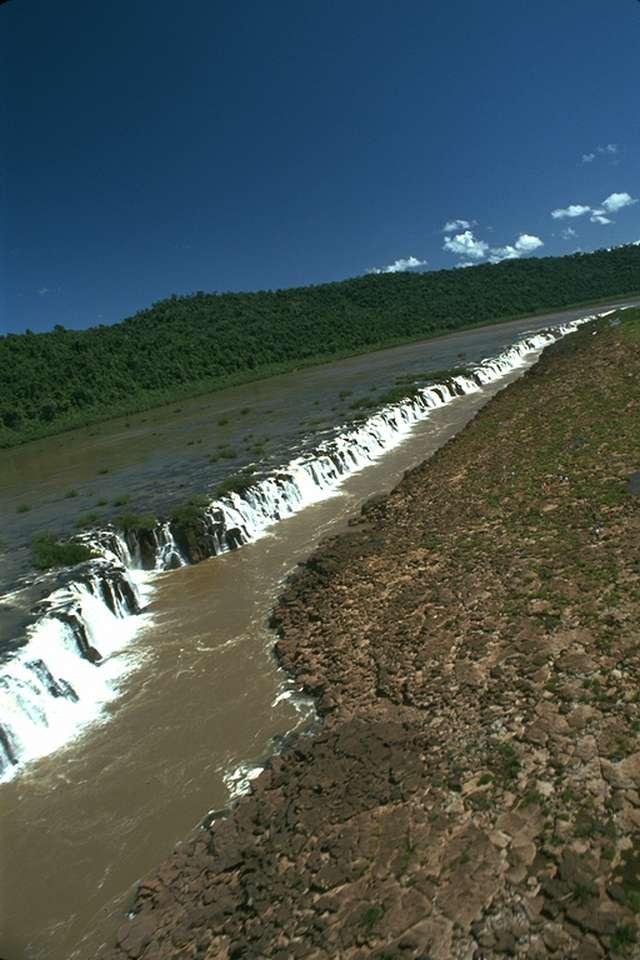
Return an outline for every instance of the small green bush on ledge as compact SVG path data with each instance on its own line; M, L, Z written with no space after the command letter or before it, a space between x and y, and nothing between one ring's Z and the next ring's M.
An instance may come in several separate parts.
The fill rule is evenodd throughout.
M209 499L204 496L193 496L186 502L174 508L171 518L171 522L178 532L182 532L186 531L199 521L203 512L209 503Z
M154 514L150 513L139 514L127 513L116 518L116 522L125 532L132 530L147 532L151 532L158 525L158 519Z
M76 542L59 540L54 533L43 533L35 536L32 541L32 552L34 564L38 569L42 570L75 565L94 558L95 554L86 545Z

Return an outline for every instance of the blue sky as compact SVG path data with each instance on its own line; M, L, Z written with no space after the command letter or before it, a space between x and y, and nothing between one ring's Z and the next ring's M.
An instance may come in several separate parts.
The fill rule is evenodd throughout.
M13 0L0 6L0 35L3 89L11 91L2 108L2 276L0 280L0 332L113 322L169 294L205 290L251 290L329 281L387 268L432 269L510 256L543 255L590 249L640 239L640 118L637 69L640 20L639 0L534 0L452 0L394 5L378 0L219 3L201 0L180 4L156 0L63 0Z

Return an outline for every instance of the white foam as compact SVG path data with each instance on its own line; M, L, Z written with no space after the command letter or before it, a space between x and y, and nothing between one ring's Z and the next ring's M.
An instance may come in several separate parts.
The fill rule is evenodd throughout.
M222 779L229 792L230 799L234 799L250 792L251 788L251 782L257 778L264 770L264 766L260 766L248 764L241 764L232 771L224 775Z
M16 763L6 763L0 778L8 779L31 760L50 753L79 735L87 725L100 719L105 705L117 695L120 681L137 662L132 642L148 615L140 614L153 588L153 573L143 571L140 544L113 529L93 531L77 536L102 558L85 567L82 577L51 594L27 634L27 641L0 668L0 725ZM314 451L296 457L283 469L250 486L247 490L213 500L202 513L214 555L264 536L274 524L316 502L338 494L341 483L402 443L415 425L429 416L430 412L534 362L545 346L595 317L591 316L526 336L498 356L481 361L471 373L425 387L409 398L383 407L358 424L345 425L333 438L321 441ZM169 522L163 521L152 532L155 571L185 564ZM229 789L236 795L248 791L250 782L263 768L240 766L228 778ZM98 651L102 658L96 663L81 654L82 642ZM274 705L289 697L297 699L287 686L276 695ZM0 762L7 751L0 740Z
M265 535L272 525L318 501L336 495L344 481L402 443L415 425L429 416L432 410L450 403L461 395L468 395L520 368L531 364L548 344L573 331L581 324L595 318L591 316L526 336L498 356L484 360L474 367L470 375L460 375L423 388L410 398L385 406L358 425L346 425L334 438L321 442L313 452L295 458L279 471L255 483L241 493L232 493L213 501L203 510L203 519L216 555Z
M27 629L26 643L0 667L0 721L15 763L8 762L0 772L0 781L9 779L28 762L48 754L79 736L87 725L100 719L107 703L117 695L122 679L140 660L139 652L132 650L132 642L141 627L150 617L137 611L151 590L148 573L126 569L107 549L108 558L94 563L82 581L73 581L49 595L43 603L43 612Z

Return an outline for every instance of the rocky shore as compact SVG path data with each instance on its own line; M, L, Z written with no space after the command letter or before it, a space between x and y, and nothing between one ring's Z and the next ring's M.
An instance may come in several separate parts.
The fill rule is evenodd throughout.
M630 311L613 321L599 321L549 348L528 374L494 399L465 430L388 495L370 502L348 533L329 541L292 577L273 614L279 661L317 700L322 722L317 732L291 740L228 815L211 821L140 885L132 919L122 925L111 960L307 958L473 960L496 957L569 958L639 957L640 861L640 311Z

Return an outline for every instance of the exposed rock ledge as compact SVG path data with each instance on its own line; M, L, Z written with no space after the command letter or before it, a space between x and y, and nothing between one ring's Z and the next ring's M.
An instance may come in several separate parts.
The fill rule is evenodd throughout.
M639 569L640 485L632 481L640 467L640 322L637 315L616 326L585 330L550 348L537 367L499 396L432 460L411 472L391 495L371 503L349 533L328 543L293 577L274 614L281 664L317 695L324 722L318 735L296 738L255 782L252 794L177 851L140 887L134 919L123 924L113 958L350 958L581 958L638 956L636 913L640 908Z

